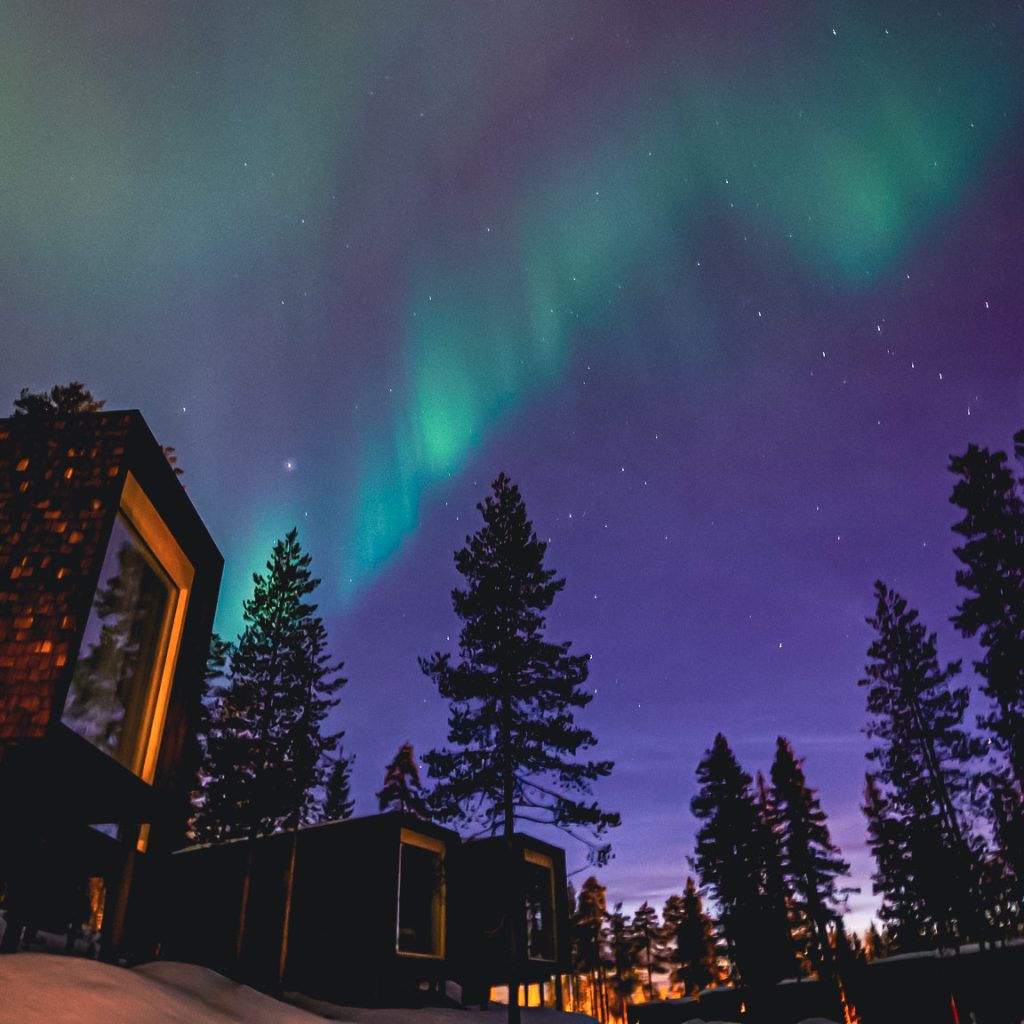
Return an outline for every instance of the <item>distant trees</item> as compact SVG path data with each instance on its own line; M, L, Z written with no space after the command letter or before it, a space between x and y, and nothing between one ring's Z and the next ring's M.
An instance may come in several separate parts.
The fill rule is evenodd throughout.
M830 935L841 923L840 912L846 905L836 879L849 873L850 868L831 839L826 817L814 790L808 786L803 770L803 760L796 757L788 740L778 736L775 758L771 770L773 822L780 842L782 867L796 915L806 921L810 930L808 952L815 971L831 970L833 963Z
M666 929L673 928L675 944L673 960L676 966L672 978L682 985L686 995L693 995L708 987L718 980L717 950L713 923L704 911L701 896L692 877L688 877L682 897L670 897L666 904L664 915ZM679 899L678 910L674 904L670 917L669 904L675 899Z
M345 819L352 816L355 806L351 791L351 763L354 758L346 757L340 743L326 775L324 800L322 814L322 821L332 821Z
M294 529L275 544L265 574L254 574L254 595L243 604L245 628L230 652L225 685L214 689L193 830L198 841L219 841L240 836L254 837L320 820L324 816L323 787L343 759L337 753L343 733L323 734L322 725L345 681L326 653L327 634L314 606L306 600L320 582L309 573L310 556L302 551ZM341 794L335 791L334 810Z
M691 811L700 823L693 862L705 891L713 898L719 909L719 919L731 962L744 982L756 988L796 974L796 961L786 917L779 918L779 907L785 902L768 884L773 875L772 852L765 840L767 832L752 790L752 778L741 768L723 734L719 733L696 769L700 789L691 802Z
M73 381L66 385L56 385L48 392L33 393L26 388L22 388L18 399L14 401L14 417L25 416L60 416L99 411L105 406L105 400L96 399L82 382Z
M393 759L387 766L383 788L377 794L379 811L397 811L414 815L424 819L429 818L424 791L421 783L412 745L407 742L401 746Z
M929 634L902 597L879 581L875 586L876 612L868 621L875 631L861 685L867 688L868 736L877 741L867 756L876 766L868 795L868 816L873 845L881 855L875 886L883 886L889 915L902 908L912 912L913 920L893 921L897 931L908 942L928 944L933 940L945 943L978 936L978 903L976 850L966 824L965 807L971 784L970 763L976 747L962 725L969 697L967 688L951 686L960 670L959 662L940 665L935 634Z
M18 399L14 400L14 417L53 417L101 411L106 404L105 400L96 399L82 382L73 381L66 385L56 385L48 392L31 392L26 388L22 388ZM161 449L176 475L182 475L183 471L178 465L174 447L162 445Z
M656 910L645 900L633 915L632 926L632 933L634 937L638 963L645 975L648 1000L655 999L654 974L666 974L666 956L662 943L663 932Z

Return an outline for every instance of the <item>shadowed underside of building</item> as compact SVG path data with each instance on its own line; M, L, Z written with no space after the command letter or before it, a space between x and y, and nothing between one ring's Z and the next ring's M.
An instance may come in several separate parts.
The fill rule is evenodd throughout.
M156 877L169 852L183 843L198 753L195 737L200 711L203 676L223 562L201 520L139 412L127 411L0 420L0 821L0 875L7 923L2 944L15 949L23 928L62 931L88 920L102 929L105 956L147 956L153 946L150 906Z

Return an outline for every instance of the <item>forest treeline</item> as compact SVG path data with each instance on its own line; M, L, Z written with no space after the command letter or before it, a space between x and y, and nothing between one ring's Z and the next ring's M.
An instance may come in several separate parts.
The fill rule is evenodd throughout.
M972 698L959 661L942 662L936 637L902 595L880 580L874 586L871 640L860 684L867 698L865 732L870 741L862 807L873 862L872 891L880 900L878 919L863 936L848 934L844 924L849 866L831 838L825 814L788 739L779 736L769 776L747 774L721 733L700 760L691 811L699 824L690 863L700 887L688 877L684 896L670 896L660 916L645 902L631 918L605 908L603 887L592 877L575 897L575 970L583 982L582 1007L606 1020L623 1016L622 1003L635 998L656 998L655 977L663 994L692 995L711 984L742 984L755 990L788 978L817 977L841 985L853 965L888 956L976 944L982 950L1024 936L1024 475L1024 430L1014 437L1015 467L1006 453L971 445L948 464L954 480L950 501L963 516L954 525L961 599L950 619L964 637L978 637L981 655L973 663L985 709L974 721L968 716ZM700 895L706 896L715 914L705 914Z

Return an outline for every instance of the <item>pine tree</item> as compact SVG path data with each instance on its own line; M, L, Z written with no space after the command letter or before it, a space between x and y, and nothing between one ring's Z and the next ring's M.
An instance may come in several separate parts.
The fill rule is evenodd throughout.
M693 862L704 889L720 908L720 922L731 960L743 982L755 987L773 984L787 975L786 960L793 964L793 948L778 950L780 923L773 913L774 895L766 891L765 833L757 803L751 791L752 779L738 763L724 736L719 733L698 767L699 792L691 802L691 812L702 823L696 838L696 850Z
M452 592L454 610L463 623L459 641L460 661L453 665L449 654L437 653L421 661L421 667L451 704L448 723L450 748L433 751L424 758L436 783L431 802L442 819L476 823L491 834L512 835L516 820L552 825L587 843L593 863L606 862L611 848L602 840L608 828L619 825L619 816L566 794L588 794L592 782L611 773L611 761L576 761L576 756L597 743L591 731L575 725L574 710L585 708L593 696L584 691L590 656L570 654L570 644L544 640L545 613L566 583L543 565L546 544L538 540L517 487L502 473L492 486L492 492L478 508L485 523L455 556L456 566L468 585Z
M897 817L875 778L869 772L866 777L864 811L867 821L868 843L877 867L872 876L874 894L883 896L879 914L895 952L918 951L925 943L927 914L913 874L908 833L905 823Z
M995 763L986 780L989 793L989 818L1004 861L1012 866L1020 892L1024 894L1024 476L1016 476L1004 452L993 452L971 444L963 455L951 457L950 470L957 478L950 501L964 511L964 518L952 528L965 539L955 552L963 567L956 572L956 583L968 592L952 621L964 637L978 637L985 655L973 665L983 681L983 691L991 700L993 709L979 720L991 738ZM1014 436L1016 459L1024 465L1024 429Z
M962 727L969 697L967 688L950 686L960 670L959 661L940 666L935 635L928 633L906 601L879 581L875 588L877 606L875 615L867 620L877 633L868 651L870 659L860 684L868 688L867 705L871 717L866 732L877 743L867 755L877 766L874 777L890 806L889 815L900 823L899 847L910 868L906 876L925 915L927 931L940 943L977 935L977 869L975 843L967 831L965 809L971 783L969 767L976 745Z
M265 575L254 574L254 595L243 604L245 627L233 650L228 684L218 694L208 742L208 773L202 796L204 813L197 815L197 830L215 842L239 836L253 837L318 821L322 813L323 787L342 733L324 735L320 728L346 680L334 674L343 666L329 664L326 632L314 605L304 600L320 584L309 572L310 556L302 552L295 529L275 544Z
M414 815L424 819L429 818L425 796L421 783L412 745L407 742L401 746L393 759L387 766L383 789L377 793L380 812L391 810Z
M850 865L842 859L840 851L831 840L826 817L814 790L808 786L803 770L803 759L797 759L788 740L778 736L775 759L771 768L772 800L775 816L780 828L783 867L796 911L810 924L811 938L809 953L812 964L818 972L831 971L833 964L828 932L835 927L846 904L836 879L850 872Z
M604 975L607 913L606 887L600 884L596 877L590 876L584 882L577 897L571 923L574 953L573 973L587 978L590 1003L588 1010L592 1015L606 1020L608 1016L606 1002L605 979Z
M574 723L574 710L585 708L593 696L584 691L590 657L570 654L570 642L554 643L544 640L545 613L566 582L542 564L547 546L537 538L518 488L502 473L484 502L477 506L485 523L455 555L456 566L468 585L452 592L454 610L463 623L459 640L460 661L452 665L450 653L439 653L420 660L421 669L450 703L447 740L453 746L430 752L424 760L437 783L431 794L431 809L440 820L470 823L486 833L504 836L510 847L516 820L555 826L587 845L592 863L605 863L611 852L604 838L608 828L619 825L619 816L582 800L596 780L611 773L611 761L577 761L577 756L597 742L592 733ZM507 927L510 993L518 990L515 929ZM519 1005L509 998L509 1024L519 1021Z
M713 923L704 911L701 896L692 877L688 877L681 901L681 914L675 929L676 947L675 958L677 966L674 979L683 985L685 996L693 995L710 986L718 980L718 961Z
M656 910L645 900L633 915L632 927L639 953L639 966L643 968L646 979L647 996L649 1001L655 1000L654 974L666 974L665 956L661 942L662 929Z
M353 758L346 757L339 743L338 749L328 771L325 784L325 793L322 814L322 821L334 821L350 818L353 814L355 805L351 793L351 765Z
M771 973L778 977L797 977L807 960L808 928L804 915L795 910L792 890L784 869L784 859L782 823L777 813L773 796L762 772L757 771L755 789L758 814L758 848L762 898L762 926L765 930L763 955L772 966Z
M619 1002L620 1007L624 1007L640 983L639 979L641 964L641 941L628 916L622 913L622 904L618 902L608 917L608 941L611 965L614 976L613 988Z

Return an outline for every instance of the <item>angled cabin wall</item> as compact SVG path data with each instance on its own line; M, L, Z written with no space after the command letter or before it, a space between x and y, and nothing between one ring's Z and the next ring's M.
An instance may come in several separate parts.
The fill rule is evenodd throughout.
M223 559L140 414L132 411L0 420L0 810L9 826L0 847L0 869L10 884L9 918L32 925L47 879L95 871L95 851L104 847L104 948L109 955L145 955L154 940L149 924L150 877L158 885L158 861L184 837L198 752L196 741L204 669ZM91 838L81 831L99 825L107 834Z
M456 948L453 952L458 977L470 1002L478 1002L492 985L505 985L509 975L509 939L505 923L511 912L516 929L517 975L521 984L545 981L567 970L569 937L564 850L525 835L516 833L510 846L502 836L463 842L453 874L455 879L454 912L458 915Z

